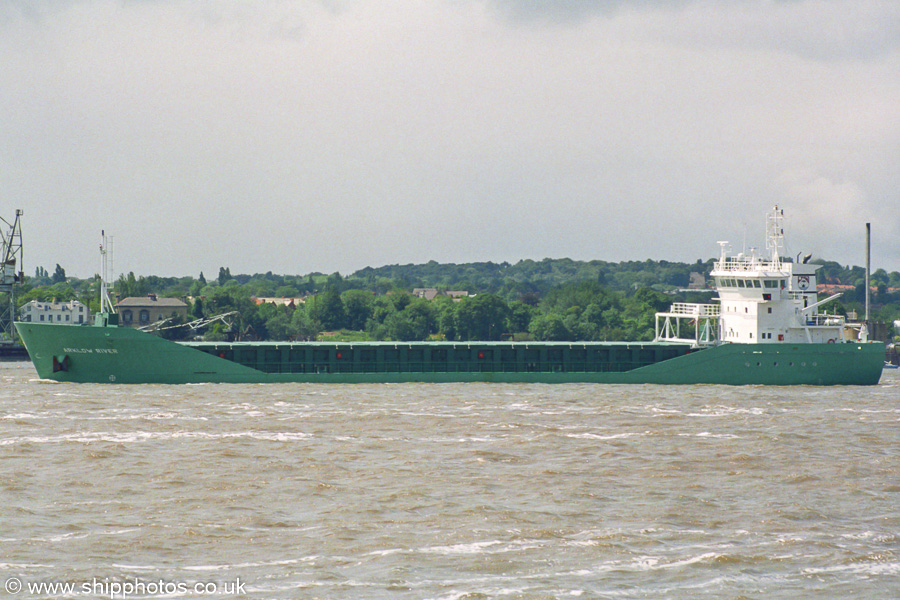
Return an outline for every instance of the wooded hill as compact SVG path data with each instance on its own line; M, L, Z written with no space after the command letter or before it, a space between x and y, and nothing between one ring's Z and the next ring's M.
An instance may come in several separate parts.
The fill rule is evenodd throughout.
M686 290L693 272L708 278L714 260L685 263L652 260L619 262L548 259L520 261L514 264L486 262L459 264L428 263L364 268L345 277L340 274L277 275L272 273L232 275L229 268L221 267L215 279L207 279L201 272L197 278L121 275L113 287L118 298L153 294L185 298L190 304L190 315L198 317L234 310L240 313L235 330L262 339L315 338L325 331L344 331L338 335L358 339L497 339L509 337L555 340L649 340L653 334L653 314L675 301L708 302L710 293ZM98 310L99 277L81 280L66 277L64 269L58 265L52 275L40 266L17 295L19 306L29 300L78 299ZM821 260L820 282L853 286L828 311L862 310L864 269ZM872 274L874 319L890 322L900 318L900 273L878 270ZM414 288L434 288L440 291L465 291L472 296L456 302L443 294L431 301L411 296ZM269 304L259 305L252 298L301 297L293 309ZM228 332L213 328L205 333L208 338L224 337ZM175 337L180 335L176 329L165 335Z

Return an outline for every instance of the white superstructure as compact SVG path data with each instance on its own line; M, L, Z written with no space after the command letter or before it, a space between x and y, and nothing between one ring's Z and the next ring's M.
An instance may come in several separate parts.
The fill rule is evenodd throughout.
M656 341L690 342L696 345L712 345L720 343L843 343L844 317L819 312L820 307L836 298L839 294L818 302L816 272L821 266L802 262L784 262L780 256L783 249L783 211L777 207L767 217L767 257L759 256L754 249L748 254L728 255L728 242L720 242L720 256L710 275L714 280L719 296L715 300L720 304L697 304L675 303L667 313L658 313L656 317ZM688 319L693 338L682 336L682 321Z

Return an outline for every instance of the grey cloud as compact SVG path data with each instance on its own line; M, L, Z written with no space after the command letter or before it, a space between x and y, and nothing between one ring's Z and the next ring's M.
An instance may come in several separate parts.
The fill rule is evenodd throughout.
M744 226L753 235L771 203L783 204L810 238L801 247L825 257L854 263L859 239L848 219L895 214L900 133L895 116L900 79L894 64L882 59L834 60L843 56L877 56L892 48L897 8L877 2L743 2L659 1L590 3L577 1L437 0L428 2L343 0L46 0L0 4L0 96L10 117L0 124L0 172L7 206L26 210L27 269L61 263L71 275L88 276L96 264L95 243L100 227L116 236L116 268L144 274L207 274L227 265L235 272L351 271L364 266L400 262L538 259L548 257L693 260L715 254L715 239L741 240ZM893 270L900 266L900 222L881 217L875 263Z
M744 10L706 11L692 8L692 14L685 17L681 27L658 27L661 37L686 46L776 52L815 61L866 60L878 58L900 49L900 4L874 6L872 2L796 2L792 0L768 5L757 2L747 2Z
M488 0L489 4L493 6L502 14L515 21L528 22L577 22L597 16L609 17L623 10L652 8L659 7L669 8L683 6L694 0L559 0L555 1L533 0Z
M900 49L900 3L889 4L852 0L819 1L781 0L770 2L759 0L736 0L726 3L711 3L698 0L561 0L550 2L539 0L486 0L487 4L513 23L532 24L570 24L582 22L596 17L611 18L637 13L656 25L651 32L660 39L681 46L732 48L781 52L816 61L847 60L866 60L879 57Z

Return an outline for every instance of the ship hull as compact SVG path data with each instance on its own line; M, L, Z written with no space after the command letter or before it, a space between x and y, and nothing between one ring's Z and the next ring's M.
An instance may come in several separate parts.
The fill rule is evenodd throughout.
M882 373L884 350L880 343L808 344L726 344L697 351L684 344L642 342L622 343L594 342L391 342L325 343L227 342L178 343L125 327L15 323L40 378L63 382L161 384L212 383L273 383L292 382L331 383L474 382L783 385L876 385Z

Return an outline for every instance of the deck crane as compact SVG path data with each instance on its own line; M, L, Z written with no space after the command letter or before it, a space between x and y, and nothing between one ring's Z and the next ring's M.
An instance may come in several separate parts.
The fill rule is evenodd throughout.
M16 314L15 293L16 287L24 281L22 236L21 225L22 209L17 209L12 224L0 216L3 226L0 230L0 260L0 294L7 294L8 302L0 304L0 343L7 344L13 342L16 336L14 324Z

